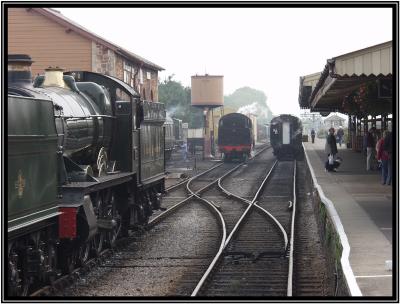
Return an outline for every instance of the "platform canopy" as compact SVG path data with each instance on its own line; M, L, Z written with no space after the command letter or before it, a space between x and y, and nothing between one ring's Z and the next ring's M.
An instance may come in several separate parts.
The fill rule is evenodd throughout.
M377 93L377 99L382 98L386 100L391 99L392 81L392 41L387 42L329 59L322 72L300 77L299 104L301 108L321 112L331 112L336 111L344 113L348 113L347 108L343 104L344 99L354 92L358 92L363 85L374 86L370 91L375 90Z

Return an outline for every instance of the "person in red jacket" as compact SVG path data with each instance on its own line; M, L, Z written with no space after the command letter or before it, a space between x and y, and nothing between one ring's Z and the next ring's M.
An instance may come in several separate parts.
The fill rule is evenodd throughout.
M384 186L387 182L387 184L390 185L390 178L388 174L388 170L389 156L388 152L384 150L384 143L385 137L387 137L389 132L384 130L383 137L378 141L377 146L377 159L381 161L381 172L382 178L381 182Z

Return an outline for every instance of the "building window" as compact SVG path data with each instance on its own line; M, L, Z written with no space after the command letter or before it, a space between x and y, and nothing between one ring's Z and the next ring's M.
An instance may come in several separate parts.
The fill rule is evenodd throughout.
M151 90L151 101L154 101L153 90Z
M151 78L151 72L147 72L146 75L147 73L147 80L150 80Z
M124 63L124 82L128 84L130 84L132 76L132 68L130 64L125 62Z
M123 65L124 71L124 77L123 81L129 85L133 87L134 87L134 81L135 71L134 67L130 64L126 62L124 62L124 67Z
M139 75L140 84L143 84L143 70L141 69L140 68Z

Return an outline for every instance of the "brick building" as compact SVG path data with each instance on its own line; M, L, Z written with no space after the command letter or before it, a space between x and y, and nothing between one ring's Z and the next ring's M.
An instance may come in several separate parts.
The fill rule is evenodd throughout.
M43 74L45 68L58 66L67 70L86 70L101 73L119 78L133 87L145 100L158 101L158 74L163 68L121 47L110 42L91 32L67 18L57 11L49 8L8 8L8 54L29 54L33 60L32 69L32 75Z

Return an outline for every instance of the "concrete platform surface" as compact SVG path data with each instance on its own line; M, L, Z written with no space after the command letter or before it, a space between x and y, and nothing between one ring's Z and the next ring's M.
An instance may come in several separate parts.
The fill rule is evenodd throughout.
M392 251L393 237L392 233L393 223L393 214L396 210L392 196L392 186L380 185L380 171L366 171L366 157L362 154L338 145L338 154L344 160L337 172L325 172L324 164L327 159L324 149L325 145L325 139L316 139L315 143L305 142L304 145L310 164L313 168L317 181L323 190L327 198L332 201L339 216L348 239L350 247L349 261L358 285L363 296L393 296L392 271L387 268L386 261L392 261Z

